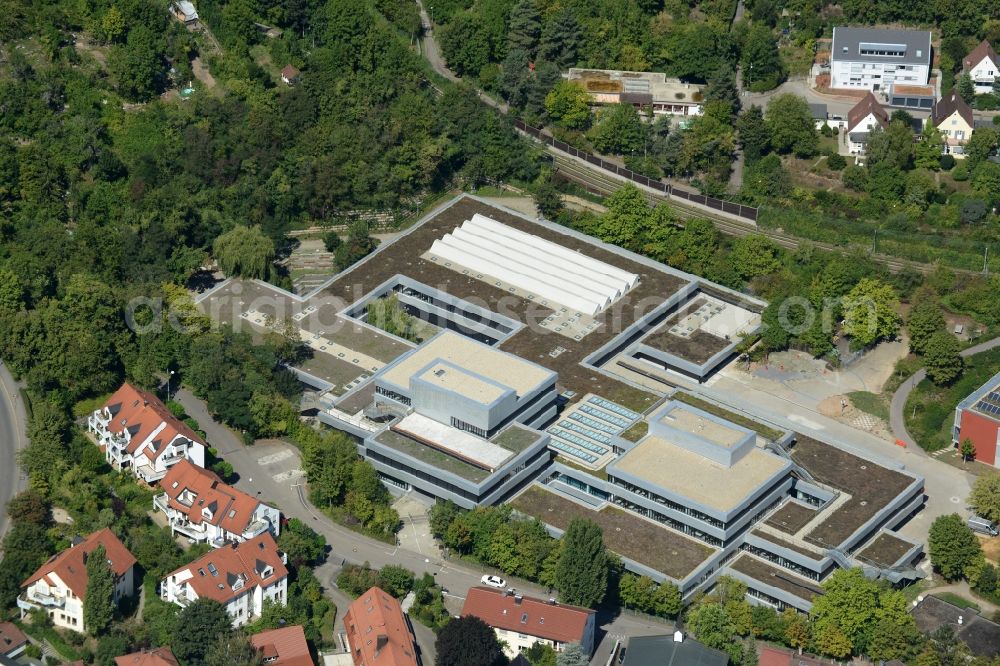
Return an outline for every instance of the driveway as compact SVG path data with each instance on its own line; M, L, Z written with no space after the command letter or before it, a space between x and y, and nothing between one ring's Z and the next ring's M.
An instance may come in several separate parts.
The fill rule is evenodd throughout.
M16 382L6 366L0 360L0 538L9 526L8 518L5 507L12 497L26 487L26 479L17 461L17 452L27 445L26 429L27 421L23 402L19 391L20 385Z

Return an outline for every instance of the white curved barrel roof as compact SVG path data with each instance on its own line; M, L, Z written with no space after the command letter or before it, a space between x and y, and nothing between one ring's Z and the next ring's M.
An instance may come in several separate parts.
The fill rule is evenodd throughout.
M506 282L510 285L589 316L596 315L638 283L639 276L571 250L558 244L507 226L477 213L473 218L432 244L431 254Z

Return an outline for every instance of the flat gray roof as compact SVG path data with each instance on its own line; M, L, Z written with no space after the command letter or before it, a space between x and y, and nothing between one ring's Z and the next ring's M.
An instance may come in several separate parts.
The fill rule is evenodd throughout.
M728 467L655 436L648 436L610 466L657 487L721 512L731 510L782 472L791 467L791 462L755 447L739 460Z
M931 55L931 36L930 31L887 29L860 27L834 26L831 54L831 61L836 62L850 61L857 62L930 65ZM881 46L903 47L904 55L879 55L868 53L862 54L862 45L874 47Z
M409 388L410 378L435 361L443 360L460 367L472 369L476 374L515 390L519 397L531 392L552 378L553 372L541 366L514 355L495 349L449 330L444 330L420 347L385 369L378 378L399 387ZM467 386L472 393L468 397L478 400L479 382L474 388L470 382Z

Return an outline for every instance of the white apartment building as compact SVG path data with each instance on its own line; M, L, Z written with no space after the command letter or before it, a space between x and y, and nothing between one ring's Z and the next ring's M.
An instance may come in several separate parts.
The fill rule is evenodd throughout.
M273 537L267 532L253 539L211 551L197 560L169 574L160 584L160 595L163 600L184 607L200 598L210 598L222 604L231 617L234 628L245 625L261 615L265 600L271 600L283 606L287 604L287 557L279 551Z
M277 538L280 532L280 510L222 482L213 472L201 468L186 459L171 467L160 483L163 493L154 497L154 509L164 513L173 534L180 534L196 542L206 542L217 548L251 539L268 532Z
M164 477L170 467L186 459L200 467L205 465L205 445L192 429L174 416L156 396L125 382L105 403L88 418L88 429L105 455L107 461L114 469L130 471L148 484L152 484Z
M840 26L834 28L831 52L831 88L879 90L884 90L891 84L922 85L928 83L931 67L931 34L927 31L862 28Z
M83 613L83 609L88 580L86 564L87 557L99 546L103 546L114 578L114 599L116 603L134 593L134 568L137 561L110 529L106 528L74 543L71 547L52 557L22 584L22 592L16 601L22 618L33 609L40 608L45 610L55 626L86 634Z

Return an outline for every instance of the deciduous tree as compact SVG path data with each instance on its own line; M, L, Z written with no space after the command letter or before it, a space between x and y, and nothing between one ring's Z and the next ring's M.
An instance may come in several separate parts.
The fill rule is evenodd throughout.
M927 370L927 376L934 383L940 385L948 384L961 375L964 365L963 360L959 353L959 345L957 339L947 331L937 331L927 341L924 353L924 363Z
M771 146L780 153L793 153L800 157L807 157L815 154L818 143L818 137L808 105L804 98L791 94L785 93L773 97L767 107L765 118L770 138Z
M784 67L779 55L777 42L770 28L765 23L755 23L751 28L743 48L740 61L744 80L747 84L748 88L755 91L771 90L781 83L785 76Z
M857 345L864 347L870 345L879 340L890 338L898 332L900 319L897 309L899 305L897 296L893 287L874 278L864 278L844 297L844 332L851 337Z
M634 107L627 103L620 103L601 109L598 114L596 123L588 135L597 150L604 153L625 154L641 149L643 145L644 128Z
M928 545L932 564L946 580L955 580L961 578L972 563L982 556L982 549L973 532L957 513L937 517L930 527ZM981 515L986 515L972 504L976 501L976 490L980 488L978 480L969 501ZM981 480L989 477L980 477Z
M995 522L1000 522L1000 473L992 472L978 477L969 496L969 505L977 514Z
M260 226L250 226L236 225L229 231L217 237L213 245L213 253L221 268L227 275L251 278L265 278L269 275L275 254L274 242L264 234Z
M589 125L590 117L589 96L584 88L577 82L565 80L558 82L545 98L545 108L547 113L558 125L571 129L583 130Z
M911 351L921 355L926 352L927 344L934 334L944 330L945 322L943 312L934 298L926 297L915 300L907 324L907 330L909 334Z

